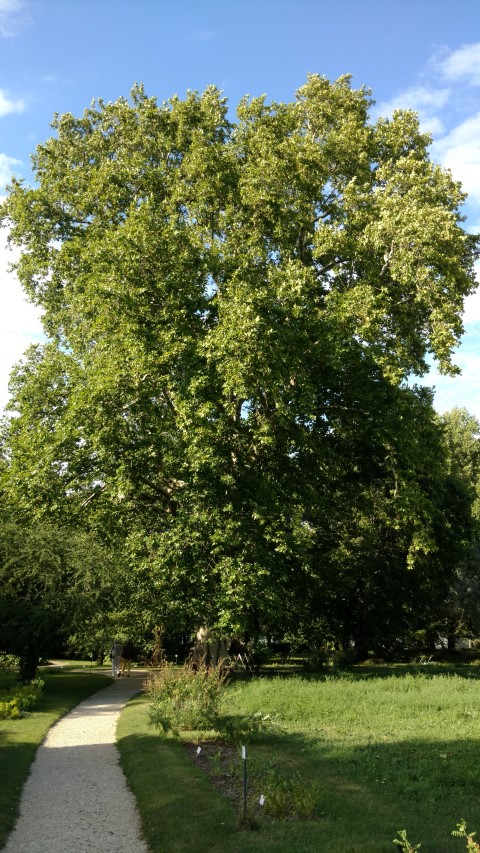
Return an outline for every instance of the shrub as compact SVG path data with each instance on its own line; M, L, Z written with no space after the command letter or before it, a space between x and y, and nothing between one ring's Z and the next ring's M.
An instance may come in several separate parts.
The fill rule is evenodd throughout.
M319 783L312 779L306 779L300 772L283 771L278 768L270 768L270 770L260 775L256 783L258 788L262 793L265 799L264 809L266 814L273 818L280 819L313 820L318 816L321 803L321 791Z
M226 715L221 713L221 700L227 674L221 663L215 667L207 667L203 665L194 665L188 661L183 665L165 664L149 681L146 692L152 697L149 715L152 723L165 732L177 733L182 730L197 731L213 730L221 735L224 740L235 743L245 743L261 733L272 730L274 721L271 715L260 712L243 715Z
M147 686L147 691L151 698L150 717L153 724L165 731L194 730L206 730L214 728L219 716L219 709L222 690L225 682L226 674L221 665L209 668L202 664L195 666L188 661L182 666L167 663L151 678Z
M0 653L0 672L7 672L12 670L18 668L20 660L17 656L5 653Z
M353 665L356 661L356 656L355 649L348 648L335 651L332 656L333 666L340 669L349 667Z
M318 647L311 650L308 656L304 659L303 665L306 672L319 672L326 668L331 661L331 653L324 647Z
M3 701L0 702L0 719L18 719L25 716L29 712L34 709L40 700L44 686L44 682L40 679L36 679L26 685L18 686L8 693Z

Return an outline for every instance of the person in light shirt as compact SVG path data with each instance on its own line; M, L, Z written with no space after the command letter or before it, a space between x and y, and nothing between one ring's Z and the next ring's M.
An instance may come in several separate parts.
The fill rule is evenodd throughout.
M112 662L112 677L120 677L121 674L120 669L122 653L122 646L121 642L116 638L113 643L110 651L110 655Z

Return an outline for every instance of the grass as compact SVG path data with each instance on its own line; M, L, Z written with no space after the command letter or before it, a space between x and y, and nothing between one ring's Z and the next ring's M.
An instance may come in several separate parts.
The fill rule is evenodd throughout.
M110 680L103 675L70 672L50 673L43 671L39 673L45 682L44 694L37 710L24 719L0 721L0 850L3 845L16 820L21 791L37 749L51 726L63 715L85 698L108 684ZM11 688L17 679L14 673L0 673L0 698L3 691Z
M138 696L133 698L122 712L117 730L122 765L142 816L144 832L152 851L162 851L170 853L199 850L224 851L230 848L229 841L236 831L236 814L223 797L213 789L206 776L191 763L181 744L172 737L160 736L148 723L148 703L145 696Z
M355 671L318 678L258 678L229 685L224 705L227 713L250 714L255 712L278 714L282 731L262 737L248 747L249 765L256 766L261 780L262 768L276 768L283 778L316 780L319 818L314 821L262 820L259 832L239 830L239 811L228 802L188 758L180 742L157 733L148 723L148 705L145 696L134 699L122 713L118 732L123 765L141 811L146 837L153 853L200 850L237 853L283 851L290 853L322 850L337 853L394 853L393 838L405 827L409 840L422 844L421 853L453 853L466 849L462 841L451 836L451 832L463 817L469 828L480 832L480 672L473 666L408 668L399 666Z

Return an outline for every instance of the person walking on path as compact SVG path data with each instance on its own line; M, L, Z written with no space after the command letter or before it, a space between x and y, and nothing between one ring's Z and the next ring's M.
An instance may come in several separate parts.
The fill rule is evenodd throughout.
M134 647L132 642L129 638L122 646L121 671L122 676L125 676L125 669L127 669L127 678L130 674L131 665L134 654Z
M118 762L118 754L115 744L116 725L121 711L129 698L142 689L144 674L134 672L129 682L125 680L116 681L82 702L52 727L38 751L22 793L19 818L3 849L3 853L148 853L148 848L142 837L140 822L133 795L130 791Z
M112 677L120 677L120 670L122 651L122 646L121 642L117 639L115 639L112 645L110 652L112 663Z

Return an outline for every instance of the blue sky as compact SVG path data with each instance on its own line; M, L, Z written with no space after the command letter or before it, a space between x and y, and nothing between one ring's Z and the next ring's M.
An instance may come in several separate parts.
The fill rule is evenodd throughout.
M423 127L433 132L432 158L451 170L469 193L466 228L480 231L480 3L476 0L306 0L186 0L177 4L157 0L0 0L0 196L12 172L31 180L29 155L51 132L49 124L55 112L80 114L96 96L108 101L128 94L134 82L144 82L147 93L163 100L175 93L182 97L188 88L202 90L212 82L225 92L233 112L242 95L266 93L269 99L290 100L309 72L320 73L332 79L346 73L353 74L353 86L369 86L377 103L373 115L388 115L396 106L418 109ZM41 330L36 311L24 301L18 284L6 268L12 255L5 250L4 233L0 236L0 410L7 400L8 373L31 341L39 338ZM433 368L425 382L436 387L435 405L440 412L460 404L480 418L480 294L467 299L464 318L466 332L456 357L463 374L455 379L439 378Z

